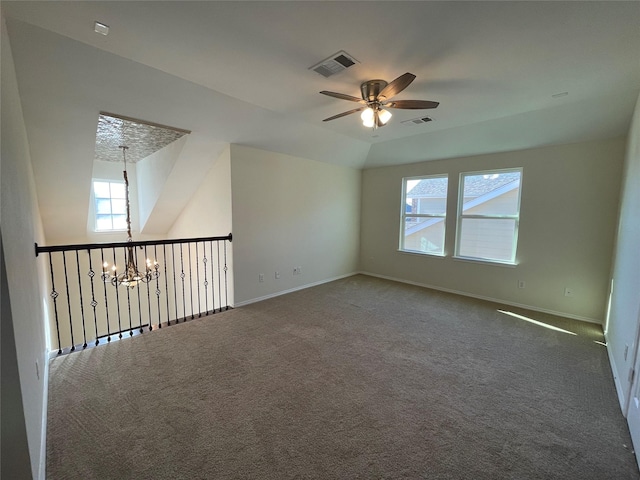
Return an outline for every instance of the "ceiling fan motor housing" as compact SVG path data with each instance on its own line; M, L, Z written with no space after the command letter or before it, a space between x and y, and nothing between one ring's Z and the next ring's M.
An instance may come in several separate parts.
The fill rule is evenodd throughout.
M384 80L378 79L367 81L361 84L361 91L362 97L367 103L385 100L385 98L378 98L379 93L386 87L388 83Z

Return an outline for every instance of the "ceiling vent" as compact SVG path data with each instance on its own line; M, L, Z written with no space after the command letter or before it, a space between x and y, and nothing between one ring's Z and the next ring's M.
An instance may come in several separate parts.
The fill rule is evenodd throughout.
M427 123L432 121L434 120L430 117L426 116L422 117L416 118L410 120L402 121L401 124L406 125L410 125Z
M317 64L309 68L309 69L314 71L325 77L329 77L341 72L359 62L355 58L343 51L339 51L333 55Z

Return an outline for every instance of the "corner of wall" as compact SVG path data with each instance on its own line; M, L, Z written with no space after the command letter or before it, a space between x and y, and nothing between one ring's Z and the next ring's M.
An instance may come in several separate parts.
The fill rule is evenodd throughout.
M34 242L42 242L44 237L38 204L26 130L18 86L18 80L8 33L2 17L1 63L2 117L1 127L2 185L2 239L6 262L8 296L12 311L12 320L16 356L19 375L17 380L21 392L32 477L40 478L45 474L42 470L43 449L46 442L46 419L42 416L47 407L47 380L42 376L47 374L47 328L44 316L43 299L48 299L42 288L46 283L40 264L35 257ZM41 370L39 376L34 365L37 361Z

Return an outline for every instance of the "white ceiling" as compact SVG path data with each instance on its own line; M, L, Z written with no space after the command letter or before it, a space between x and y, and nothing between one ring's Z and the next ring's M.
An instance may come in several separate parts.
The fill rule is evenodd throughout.
M360 168L470 155L625 135L640 87L640 2L401 2L397 1L199 2L86 2L1 2L13 52L38 189L51 205L69 204L71 194L83 198L85 186L56 192L47 189L46 175L66 173L77 182L90 176L98 111L106 111L193 131L181 154L180 165L192 171L194 185L228 143L238 143L307 158ZM354 104L318 94L323 89L359 96L359 83L372 78L392 79L408 71L418 78L396 98L440 101L438 109L425 111L395 110L389 125L375 131L363 128L357 114L324 123L322 119L353 108ZM342 49L361 62L328 80L307 68ZM400 121L427 114L435 119L432 123L404 126ZM111 26L107 37L93 32L94 20ZM176 204L187 203L188 192ZM562 91L567 96L551 98Z

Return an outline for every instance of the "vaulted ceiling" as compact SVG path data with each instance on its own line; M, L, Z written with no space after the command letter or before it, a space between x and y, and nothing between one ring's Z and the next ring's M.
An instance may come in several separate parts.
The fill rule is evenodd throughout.
M192 131L175 161L174 171L194 187L229 142L357 168L363 168L606 138L626 134L640 87L640 2L403 2L399 1L199 2L85 2L2 2L2 10L8 28L45 229L55 238L61 206L85 219L72 227L79 232L86 227L86 200L91 176L98 112L104 111ZM354 104L318 94L323 89L359 96L359 83L378 77L389 81L407 71L418 77L398 98L440 101L438 109L425 111L395 110L389 125L374 131L363 128L357 114L324 123L322 119L353 108ZM345 71L326 79L308 68L341 49L360 62ZM168 229L194 188L171 193L177 209L154 227L157 233ZM94 33L95 20L110 26L108 37ZM421 125L401 122L427 114L435 120Z

